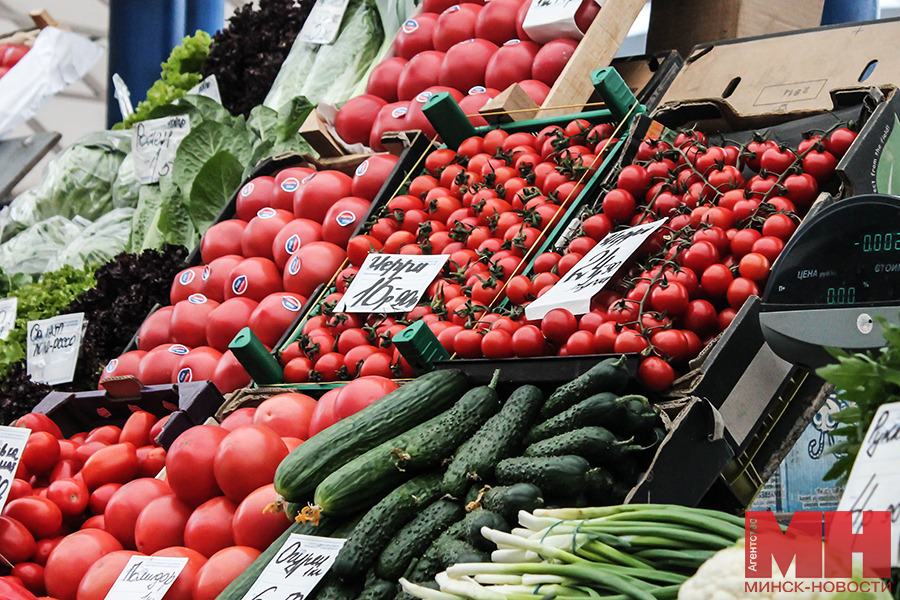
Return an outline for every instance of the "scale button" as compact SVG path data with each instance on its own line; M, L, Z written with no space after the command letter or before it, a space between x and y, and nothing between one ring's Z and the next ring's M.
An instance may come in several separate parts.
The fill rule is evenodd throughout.
M874 327L874 322L870 315L865 313L861 313L857 318L857 327L860 332L865 335L871 333Z

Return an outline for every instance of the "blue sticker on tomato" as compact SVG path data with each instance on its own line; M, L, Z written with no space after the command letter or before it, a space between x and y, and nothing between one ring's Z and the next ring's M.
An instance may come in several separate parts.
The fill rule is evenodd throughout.
M190 367L185 367L178 371L177 376L177 383L186 383L192 381L192 371Z
M193 280L195 275L193 269L189 270L184 270L179 276L178 280L181 285L189 285Z
M351 224L356 221L356 215L352 212L348 210L343 211L336 216L336 221L340 226L344 227Z
M294 256L288 264L288 271L290 275L296 275L300 271L301 267L301 262L299 256Z
M293 192L299 187L300 183L298 179L294 177L289 177L284 180L281 184L281 189L286 192Z
M183 345L179 344L174 344L167 349L171 353L179 355L185 355L189 352L189 348Z
M253 182L249 182L242 188L241 193L242 196L245 197L249 196L253 191L255 186Z
M284 308L290 311L294 312L298 312L302 306L300 300L293 296L286 296L282 298L282 304Z
M116 368L118 364L118 359L113 358L115 359L110 360L105 369L107 373L112 373Z
M405 21L402 27L403 32L408 34L413 32L417 30L419 26L418 22L414 19L410 19Z
M285 250L288 254L292 254L296 253L299 249L301 245L301 241L300 237L296 233L287 239L284 246Z
M247 275L240 275L234 279L232 285L232 291L237 295L241 295L245 293L249 285L249 281Z
M190 303L197 304L205 304L207 301L207 297L200 293L194 293L187 298Z

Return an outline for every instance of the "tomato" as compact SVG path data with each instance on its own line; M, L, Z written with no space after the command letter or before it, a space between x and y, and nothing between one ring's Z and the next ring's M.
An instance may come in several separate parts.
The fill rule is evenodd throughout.
M184 545L198 552L206 557L210 557L220 550L235 545L232 527L232 519L238 505L222 496L212 499L198 506L189 517L184 528Z
M232 269L225 280L224 291L224 296L226 300L236 297L245 297L259 302L272 293L283 291L281 272L272 260L260 257L251 257L240 262Z
M542 356L546 354L546 342L543 334L539 328L533 325L524 325L516 330L512 335L512 348L516 357L527 357Z
M283 276L283 285L285 291L310 297L318 285L329 281L342 266L347 257L344 250L338 246L324 241L311 243L301 247L288 263Z
M324 241L332 243L345 248L348 242L358 227L364 220L371 203L365 199L351 196L339 200L330 207L323 220L322 235Z
M156 416L146 411L139 410L132 413L126 421L122 428L118 441L119 443L130 442L136 447L145 446L150 443L149 433L152 428L158 419Z
M727 291L729 285L734 278L730 269L720 263L715 263L706 268L703 272L701 279L701 286L706 293L713 298L723 298Z
M420 53L411 59L405 66L398 79L397 92L398 97L401 102L408 102L412 100L421 92L428 88L439 84L440 71L445 57L445 52L429 50ZM376 121L376 126L380 121L390 123L387 119L388 115L399 121L394 128L385 129L388 131L393 131L404 128L407 121L406 114L394 114L404 107L397 104L389 104L382 108ZM376 131L378 127L373 127L373 136Z
M627 222L634 216L636 208L636 203L634 198L628 191L616 188L608 192L604 197L602 203L604 215L613 222Z
M284 367L284 377L285 383L303 383L309 381L309 376L313 366L309 358L303 357L297 357L290 360Z
M111 588L122 572L132 556L139 555L139 553L131 550L117 550L109 553L101 557L92 564L84 574L77 588L77 600L105 600Z
M243 232L247 225L246 221L239 219L229 219L212 225L203 236L201 242L201 259L204 264L209 264L214 260L222 256L240 254L241 250L240 240Z
M44 580L44 569L41 565L31 562L17 563L12 569L11 576L19 579L27 590L33 594L38 595L43 595L46 591Z
M763 236L756 240L751 247L751 251L757 253L761 254L767 258L772 264L785 246L784 242L779 238L771 236Z
M213 469L216 482L227 498L237 503L241 502L250 492L273 480L276 468L281 461L288 453L287 449L279 434L267 427L259 425L251 425L238 428L231 432L220 442L213 461Z
M372 126L379 111L387 102L382 98L374 95L364 94L348 100L338 111L334 123L335 131L342 140L349 144L367 144L370 136Z
M243 186L237 196L236 207L236 217L241 220L249 222L257 214L259 210L267 207L271 207L273 202L277 196L275 180L272 176L260 176L254 178Z
M88 489L84 483L78 480L70 479L59 479L51 483L47 492L47 498L57 506L64 517L71 517L82 513L87 508L90 496Z
M170 290L170 303L175 304L180 301L187 299L190 295L203 291L203 282L202 275L204 266L195 266L183 270L176 275Z
M197 574L190 596L191 600L215 600L218 595L260 555L259 550L245 546L235 546L220 550L210 557Z
M174 493L183 501L192 506L197 506L221 493L215 477L213 464L219 444L230 432L217 426L201 425L190 428L179 436L170 447L166 460L167 481Z
M564 347L566 355L589 355L596 353L597 343L596 336L591 331L580 330L573 333L567 341Z
M32 495L32 487L27 481L18 478L14 478L12 483L10 486L10 490L7 499L7 503L18 498Z
M250 384L251 378L230 349L222 355L212 379L213 383L220 392L224 394L246 386Z
M239 546L249 546L261 551L265 550L291 524L283 515L272 511L266 511L266 507L275 501L278 496L272 483L262 486L249 494L239 505L233 517L232 524L235 542Z
M206 340L209 346L223 353L228 351L228 346L240 330L249 325L251 316L259 304L250 298L236 297L227 300L212 310L206 318Z
M527 79L529 80L520 81L519 84L529 97L538 105L542 105L550 90L550 86L543 82L536 79Z
M751 252L753 244L762 237L761 233L752 229L744 229L737 232L730 242L730 249L732 254L739 258Z
M187 522L192 513L192 509L172 495L163 495L151 501L140 511L134 526L134 538L137 550L145 554L151 554L168 547L184 545L184 530Z
M643 359L638 368L638 378L643 385L652 392L660 392L670 387L675 378L674 371L672 367L662 359L658 357L652 356Z
M627 329L623 329L618 335L615 341L614 350L617 353L637 353L641 352L649 346L647 339L639 333L633 330Z
M653 309L658 312L664 312L670 316L676 316L684 313L687 309L690 300L688 291L683 285L675 281L658 284L654 286L650 292L650 303Z
M38 431L48 432L58 439L62 439L64 437L58 425L43 413L32 412L26 414L14 421L13 426L26 428L30 429L32 433Z
M760 159L760 167L769 173L780 175L792 166L797 157L791 150L774 147L765 150Z
M104 528L111 534L127 549L135 549L135 524L141 512L149 503L157 498L173 494L172 490L167 483L150 477L136 479L127 483L114 493L108 502L104 512Z
M768 276L770 269L770 261L763 255L758 253L752 252L742 257L739 264L739 271L741 276L756 282L764 281Z
M32 557L36 549L35 539L31 532L21 523L16 519L6 516L0 516L0 554L14 564L27 561Z
M281 170L275 177L275 197L272 203L271 207L276 209L283 210L292 211L293 207L293 199L295 191L300 186L300 181L316 171L314 169L303 167L294 167Z
M416 55L433 49L432 38L438 19L438 15L426 12L420 14L416 17L405 21L402 25L394 40L394 53L398 56L407 60L413 59Z
M831 132L822 142L826 149L838 159L842 158L850 148L858 135L858 134L845 127L841 127Z
M698 299L692 301L681 318L683 327L700 335L715 333L718 323L716 310L707 300Z
M385 148L381 142L382 137L384 133L392 131L399 131L408 129L406 116L408 111L409 101L402 101L385 105L380 111L373 126L368 146L376 152L384 152ZM436 65L433 65L434 73L439 69L439 65L443 58L440 57L435 60Z
M481 352L485 358L495 359L506 358L510 358L513 356L512 335L508 332L502 329L496 329L487 332L481 339Z
M282 437L296 437L306 440L309 436L309 423L317 404L314 399L304 394L291 392L273 396L261 403L254 413L252 419L252 424L266 427Z
M302 245L322 240L322 225L309 219L294 219L282 227L276 235L272 243L272 253L276 266L282 271L289 259Z
M826 150L820 152L815 150L811 150L802 158L802 167L804 172L814 177L820 184L828 181L833 177L837 163L836 157Z
M311 437L320 431L328 427L338 421L334 409L334 405L338 396L342 390L341 388L336 388L325 393L319 399L316 407L310 420L309 429L309 436ZM376 352L377 355L387 356L381 352ZM390 371L388 366L388 373Z
M558 344L564 344L569 337L578 329L578 324L574 315L566 309L558 308L550 311L544 316L541 322L541 331L547 339Z
M743 277L738 277L730 284L727 293L727 299L730 306L736 310L739 310L750 295L759 295L759 289L755 282Z
M42 566L46 566L47 560L53 549L63 540L62 536L46 539L36 541L34 552L31 558L33 562ZM0 529L2 529L2 525L0 525ZM2 553L6 556L5 552Z
M321 223L330 207L340 199L351 195L352 179L343 173L336 171L326 170L309 175L304 179L295 194L293 210L295 217L304 218Z
M457 4L446 9L438 17L432 38L434 49L444 53L457 43L476 37L475 30L475 22L482 7L475 4Z
M763 236L770 236L778 238L783 242L787 242L797 227L796 223L787 215L783 214L774 214L767 218L763 224L762 231Z
M498 51L498 45L479 36L459 42L448 49L442 62L439 74L439 85L463 90L468 90L473 87L485 85L485 75L488 65L492 58ZM479 14L479 19L489 9L485 8ZM501 3L518 0L497 0ZM488 87L496 87L492 85Z
M377 65L370 73L366 89L366 93L380 97L389 103L397 102L398 98L397 93L397 84L400 74L407 63L406 59L399 57L392 57L384 60ZM368 140L362 143L368 144Z
M274 347L279 340L291 326L297 318L302 307L306 304L307 300L304 296L299 296L283 292L278 292L269 295L258 304L248 319L247 324L264 345Z
M139 464L138 477L156 477L165 466L166 452L163 448L147 445L136 449Z
M210 313L219 306L218 302L208 299L202 294L192 294L188 300L184 300L176 304L172 313L170 325L171 339L177 344L182 344L192 348L207 345L206 335L207 321Z
M256 407L243 407L235 410L226 416L220 423L220 427L229 431L232 431L239 427L253 424L253 420L255 416Z
M475 25L475 37L490 41L499 46L512 39L516 39L518 34L516 29L517 13L524 0L490 0L478 14Z
M681 254L681 261L684 266L691 270L696 274L702 274L707 267L719 261L719 252L715 246L710 242L704 240L696 242Z
M30 434L27 440L22 454L21 461L29 471L34 474L40 474L45 473L52 469L59 457L60 453L60 446L57 437L51 433L43 431L35 431Z
M107 483L124 483L130 481L137 473L139 466L134 445L128 442L119 444L114 444L98 450L91 455L85 462L81 472L85 484L89 490L94 490Z
M269 208L262 208L250 221L242 233L241 242L241 254L245 257L263 257L271 260L274 258L273 251L273 243L276 236L286 224L292 221L294 217L292 211Z
M45 581L48 594L59 600L76 600L78 587L84 575L95 562L109 553L123 550L122 545L109 533L96 529L89 529L75 532L67 536L54 548L49 557L45 569Z
M532 67L532 78L552 87L577 47L577 42L570 39L558 39L544 45L535 57Z
M531 77L531 66L541 47L534 42L511 39L502 45L491 58L487 65L485 75L485 82L486 86L500 90L504 90L513 84Z
M88 505L91 513L95 515L102 515L111 497L124 485L120 483L108 483L97 488L90 493L89 501Z
M362 198L370 202L374 200L394 169L398 160L396 156L388 154L371 156L360 164L355 171L351 186L351 192L353 196ZM367 144L369 139L369 134L362 143Z
M398 384L388 378L377 376L366 376L352 381L342 388L335 401L333 408L334 414L339 421L356 413L398 388Z
M138 349L144 351L148 351L160 345L165 344L171 341L169 331L171 316L174 307L168 306L157 310L147 317L138 331Z

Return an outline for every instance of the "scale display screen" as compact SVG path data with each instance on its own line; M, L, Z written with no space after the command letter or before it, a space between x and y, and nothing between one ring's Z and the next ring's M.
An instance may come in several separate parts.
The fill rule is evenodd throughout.
M810 219L787 244L773 268L763 298L767 310L784 310L794 308L831 308L892 305L900 304L900 198L876 195L865 195L838 202Z

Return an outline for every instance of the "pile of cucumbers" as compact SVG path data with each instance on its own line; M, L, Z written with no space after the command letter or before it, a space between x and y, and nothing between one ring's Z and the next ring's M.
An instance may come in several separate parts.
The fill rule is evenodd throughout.
M314 600L394 600L401 592L397 581L401 576L414 583L433 583L435 575L455 563L489 561L494 544L481 536L481 527L510 532L520 510L532 511L543 506L601 506L619 504L647 466L664 433L657 409L642 395L622 395L630 379L622 358L603 360L581 376L557 389L547 399L537 387L523 384L503 400L495 390L497 377L488 385L471 387L464 373L454 370L435 371L417 378L354 415L327 428L293 450L279 466L274 487L288 503L288 515L316 516L319 522L297 522L220 595L218 600L240 600L291 533L347 538L330 571L313 593Z

